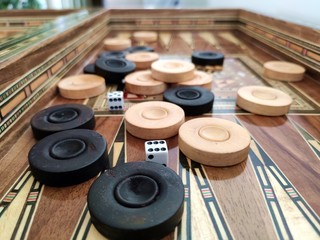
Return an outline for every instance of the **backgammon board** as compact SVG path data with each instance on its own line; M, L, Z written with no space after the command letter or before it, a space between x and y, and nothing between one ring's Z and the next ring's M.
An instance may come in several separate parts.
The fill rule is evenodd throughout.
M28 165L28 152L35 143L29 122L32 116L43 108L64 103L79 103L90 107L95 111L96 123L95 130L106 138L110 165L115 166L123 163L145 160L144 141L127 133L124 112L113 113L107 110L106 94L118 89L117 85L108 85L105 93L93 98L78 100L68 100L58 94L56 84L62 78L82 73L83 66L93 63L103 48L103 39L110 37L131 38L136 30L152 30L158 32L158 41L147 44L160 54L160 59L174 59L190 61L193 50L214 51L225 54L223 68L219 70L197 67L211 75L213 79L212 88L215 98L212 111L201 116L227 119L247 129L251 137L250 151L247 159L242 163L229 167L215 167L202 165L186 157L178 148L178 135L166 139L169 150L169 167L181 177L184 188L184 213L180 223L166 239L320 239L320 112L319 31L287 23L244 11L232 10L175 11L157 10L153 11L141 10L103 10L85 22L79 23L79 35L75 34L77 25L65 30L66 36L52 36L53 40L48 42L48 56L20 76L13 74L15 81L11 82L5 76L1 91L0 196L0 239L105 239L91 223L87 205L87 193L95 179L73 186L60 188L46 186L35 180ZM271 117L252 114L243 110L236 105L237 89L248 85L268 86L279 89L291 96L293 100L289 113L283 116ZM272 60L287 60L300 63L308 69L302 81L289 83L270 79L263 76L263 63ZM150 96L135 95L124 91L126 110L140 102L162 100L162 95ZM69 39L65 44L58 43L58 37ZM309 32L307 36L298 36L297 32ZM186 117L186 121L199 116ZM143 44L133 41L133 45Z

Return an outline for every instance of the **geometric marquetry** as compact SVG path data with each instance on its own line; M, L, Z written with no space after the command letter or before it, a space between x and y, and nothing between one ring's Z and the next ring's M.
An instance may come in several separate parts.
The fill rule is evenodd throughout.
M218 37L219 36L227 41L228 41L236 45L242 47L240 48L244 49L247 47L242 43L243 42L238 39L240 38L235 37L232 33L228 32L220 32L222 33L218 33Z
M218 49L220 49L219 44L218 46L218 42L216 38L213 34L212 32L207 31L205 32L199 32L198 34L203 40L207 42L214 47Z
M158 40L149 44L164 59L175 59L189 62L192 49L208 51L218 48L226 56L223 69L203 69L212 75L212 91L215 96L213 110L204 116L235 121L248 129L251 136L250 152L247 159L240 164L224 168L204 166L186 157L179 151L177 135L167 139L169 159L168 165L181 177L184 188L184 211L181 222L165 239L319 239L320 234L319 179L320 168L319 115L320 111L319 84L319 31L246 11L229 9L223 10L165 10L121 9L113 10L105 9L93 12L84 10L77 11L57 24L52 23L52 32L47 31L11 47L17 52L1 50L0 85L0 176L0 239L105 239L92 225L86 203L86 196L93 180L68 188L58 189L45 186L34 180L28 168L27 153L34 143L29 124L32 115L44 107L71 102L57 95L56 83L62 78L81 73L84 65L93 61L103 49L103 39L111 37L130 38L135 31L154 31L158 33ZM93 108L96 116L96 130L108 141L108 156L112 165L145 160L144 140L128 134L124 120L125 111L121 113L114 113L107 110L105 94L117 90L119 86L107 84L106 91L98 96L76 102ZM235 105L238 88L248 85L270 86L289 94L293 100L289 113L285 116L270 118L251 114L242 110ZM307 67L303 82L295 83L280 82L263 77L263 63L271 60L291 60ZM124 91L125 108L129 109L138 103L162 100L162 95L150 96L132 94ZM11 56L20 66L7 74L3 67ZM23 57L34 57L30 63L27 58L19 59L22 50L28 50ZM0 21L9 21L5 16ZM16 99L23 92L24 97Z
M160 43L162 43L165 49L168 50L169 50L171 41L172 39L172 33L168 32L161 32L160 31L159 36Z
M194 45L192 33L190 32L180 32L179 35L180 38L186 42L189 47L193 50L194 49Z

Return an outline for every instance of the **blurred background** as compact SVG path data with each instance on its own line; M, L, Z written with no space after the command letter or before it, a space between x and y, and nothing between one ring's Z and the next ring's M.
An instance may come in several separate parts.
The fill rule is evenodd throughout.
M252 0L173 0L0 0L0 9L68 9L90 7L119 8L124 8L128 9L133 8L142 8L149 9L166 8L189 9L218 8L239 8L249 10L254 12L284 20L318 29L320 29L320 0L268 0L264 1Z

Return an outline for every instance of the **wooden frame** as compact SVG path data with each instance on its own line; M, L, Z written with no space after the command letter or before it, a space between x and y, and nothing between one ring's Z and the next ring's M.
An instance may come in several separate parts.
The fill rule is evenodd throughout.
M113 37L123 34L130 36L135 30L156 30L159 34L159 41L153 44L163 58L177 57L187 61L193 49L204 49L222 51L225 55L224 71L234 75L220 75L212 69L201 69L214 74L213 92L220 97L215 100L214 107L205 117L216 117L232 121L248 129L251 135L251 145L248 160L230 168L215 168L198 164L179 152L177 136L167 140L170 160L169 167L175 170L183 179L185 190L185 216L175 232L164 239L216 238L221 239L257 239L263 236L267 239L278 239L307 237L316 239L319 235L319 151L320 126L319 119L320 108L319 81L319 31L241 10L102 10L89 12L84 18L76 15L62 17L60 21L73 20L69 25L53 25L52 31L24 50L11 53L12 57L0 63L0 138L0 169L2 184L0 188L0 223L8 237L33 238L85 239L101 237L89 222L90 217L85 204L87 192L94 179L73 187L58 189L47 187L34 180L28 168L27 153L35 142L29 124L30 118L42 108L62 103L74 102L88 105L94 109L97 122L96 130L104 136L109 144L108 151L112 165L144 159L143 141L127 133L123 114L116 114L106 110L104 95L89 99L72 101L64 99L57 94L56 84L63 77L81 73L84 65L93 61L102 49L102 40L107 36ZM271 86L289 93L295 100L288 115L280 117L265 117L251 114L235 107L235 90L242 84L256 84ZM308 69L303 82L285 83L265 78L262 73L262 63L273 59L288 60L301 64ZM126 92L126 108L140 102L157 100L162 97L132 96ZM18 213L12 218L8 215L14 207ZM108 92L115 90L115 85L106 87ZM22 199L18 205L16 199Z

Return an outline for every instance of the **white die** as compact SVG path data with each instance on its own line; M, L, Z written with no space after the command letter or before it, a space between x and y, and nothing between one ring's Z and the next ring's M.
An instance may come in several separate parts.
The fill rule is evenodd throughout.
M107 100L108 110L113 111L122 111L124 110L124 106L123 93L122 91L114 91L116 92L112 92L108 93L107 98Z
M153 140L149 141L146 141L145 144L146 161L150 161L154 162L167 166L168 164L168 148L165 140Z

